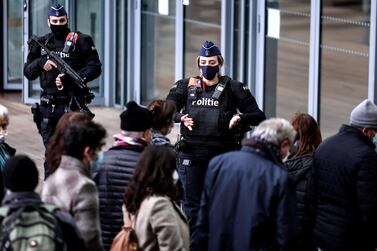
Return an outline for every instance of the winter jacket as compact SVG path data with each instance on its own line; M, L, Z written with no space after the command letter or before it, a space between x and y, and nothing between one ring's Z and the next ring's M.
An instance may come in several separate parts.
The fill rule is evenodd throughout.
M313 163L313 158L311 154L306 154L299 156L294 156L290 158L284 163L288 171L289 175L293 181L295 185L296 191L296 197L299 223L297 243L297 250L303 250L307 251L314 250L314 244L312 240L312 233L314 221L313 208L311 205L311 199L308 193L309 185Z
M324 141L318 148L315 153L314 160L314 178L316 186L310 192L316 194L316 221L314 231L314 238L316 243L321 249L330 251L373 250L377 245L377 154L375 151L375 146L370 138L362 134L360 130L351 126L343 125L337 134Z
M134 227L136 232L141 250L148 251L157 250L164 251L170 251L174 250L179 251L189 251L189 231L185 216L175 203L170 198L163 196L150 196L143 200L138 211Z
M240 151L227 153L217 156L210 161L206 176L197 226L193 234L193 240L196 250L286 250L291 242L295 237L297 226L297 214L294 187L289 180L287 171L281 164L270 158L270 156L261 150L245 145Z
M98 194L94 181L90 177L89 168L84 167L83 163L78 159L67 155L63 155L59 166L55 172L48 177L43 186L42 195L42 201L53 204L68 212L72 215L83 238L87 249L93 251L103 251L101 236L101 231L99 221Z
M131 146L124 147L120 146L111 148L110 150L104 153L104 159L100 165L98 174L95 178L99 193L100 207L100 219L102 232L102 236L105 250L109 250L114 238L121 229L123 225L123 217L122 208L124 195L128 186L129 181L133 174L137 162L144 147L140 146Z

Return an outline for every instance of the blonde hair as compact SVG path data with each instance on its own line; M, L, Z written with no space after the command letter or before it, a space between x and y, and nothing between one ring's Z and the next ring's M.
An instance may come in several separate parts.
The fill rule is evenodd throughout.
M281 118L271 118L264 121L256 127L251 136L253 138L260 139L278 146L282 143L283 140L288 139L291 144L292 144L296 136L296 132L293 127L288 120Z

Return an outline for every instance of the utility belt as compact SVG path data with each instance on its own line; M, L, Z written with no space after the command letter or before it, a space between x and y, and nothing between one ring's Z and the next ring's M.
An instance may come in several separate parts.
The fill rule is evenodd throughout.
M42 95L40 99L42 105L52 105L67 104L69 103L70 97L68 96L64 96L46 95Z
M239 149L237 142L235 138L228 138L224 139L224 138L202 137L196 137L184 136L179 139L175 145L175 149L177 153L178 152L184 151L189 148L197 147L201 147L214 150L215 151L223 151L230 150L228 151Z

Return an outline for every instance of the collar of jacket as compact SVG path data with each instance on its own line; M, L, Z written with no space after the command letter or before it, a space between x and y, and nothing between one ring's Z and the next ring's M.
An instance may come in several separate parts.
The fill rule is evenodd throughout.
M247 152L259 155L271 161L275 164L280 166L283 167L283 164L281 159L271 150L267 147L264 149L258 148L251 146L247 145L244 145L241 149L240 151Z
M347 125L343 124L339 130L339 133L344 133L353 135L361 140L367 145L369 146L374 150L376 146L375 146L370 138L366 136L356 127L349 125Z
M84 175L88 177L90 177L90 172L89 168L86 168L82 162L82 161L74 157L73 157L66 155L62 155L61 162L59 166L59 168L75 170L77 170Z
M8 194L7 194L3 200L2 205L4 205L12 207L18 207L27 205L31 205L42 204L41 198L40 198L39 194L38 194L34 192L12 192Z

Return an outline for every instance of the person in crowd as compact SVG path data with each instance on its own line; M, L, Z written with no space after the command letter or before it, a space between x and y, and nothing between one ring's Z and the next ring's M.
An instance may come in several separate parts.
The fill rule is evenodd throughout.
M5 221L7 226L13 223L13 227L18 224L15 222L20 219L16 218L17 212L23 208L27 208L28 211L37 209L47 213L44 209L50 205L43 203L39 195L34 192L38 182L38 171L36 165L30 158L25 155L17 155L9 158L6 162L4 169L4 183L8 191L8 192L2 204L1 212L7 211L7 215L4 217L0 217L0 239L3 240L3 235L10 234L8 229L5 228ZM85 250L84 242L79 233L75 223L70 214L62 210L56 208L48 215L52 215L57 221L57 224L60 229L59 233L54 233L62 239L64 250L76 251ZM37 232L38 228L31 229L26 224L23 228L24 238L28 238L27 233L38 234ZM37 247L46 242L34 242L36 250L46 250L47 247ZM2 250L6 244L0 241L0 246ZM34 226L36 227L37 223L34 216ZM24 224L25 224L28 219L24 218ZM7 247L3 250L9 250ZM56 248L56 250L63 250ZM44 233L46 236L46 231Z
M125 214L129 213L134 216L134 228L138 239L140 250L148 251L155 250L167 251L174 250L189 250L189 231L185 216L178 206L174 202L178 197L178 188L176 184L178 177L176 170L176 156L173 150L169 147L165 145L149 145L143 152L136 166L135 172L129 183L128 189L124 197L124 202L126 207Z
M166 99L175 102L177 110L175 117L175 123L181 123L181 139L176 145L178 153L178 171L184 188L183 207L189 221L190 229L194 226L197 218L204 179L209 160L216 155L239 148L243 133L250 129L250 125L257 125L266 118L264 113L259 108L255 99L246 85L227 76L221 76L220 69L224 63L220 50L213 42L205 41L201 47L196 62L200 72L200 76L180 80L173 85Z
M3 198L5 194L5 188L3 184L2 175L2 171L4 167L6 161L9 157L14 155L16 151L15 149L10 146L6 143L7 131L7 130L9 123L9 114L8 109L4 106L0 104L0 203Z
M72 32L68 27L68 15L64 7L56 2L55 4L50 7L47 22L51 32L40 37L38 37L38 41L65 61L84 81L84 88L79 88L72 77L67 74L62 73L57 63L47 55L45 51L34 41L29 41L29 51L26 62L24 66L24 74L27 79L34 80L40 77L40 84L42 89L40 99L40 105L33 110L34 121L43 140L44 145L46 149L50 138L54 131L59 118L65 113L71 111L82 111L89 112L86 104L91 102L94 96L89 90L87 83L99 77L102 71L102 66L95 46L90 36L79 32ZM45 179L49 175L46 161L45 163Z
M174 126L174 117L176 110L174 102L169 100L154 100L149 103L147 107L152 111L153 116L152 139L152 144L159 145L168 145L173 147L170 140L166 137L171 131Z
M320 144L315 152L313 165L315 185L309 191L316 199L316 215L314 231L314 240L319 250L344 251L356 250L360 251L373 250L377 247L377 239L375 235L377 231L377 179L377 154L375 150L377 143L377 107L371 100L364 100L353 109L350 115L350 125L343 124L340 128L338 133L328 138Z
M309 196L309 181L313 163L313 156L316 149L322 140L320 129L314 118L308 114L304 113L296 113L291 119L291 123L293 127L297 132L296 137L287 160L284 162L289 174L293 178L296 188L296 194L299 223L299 229L297 246L296 250L304 250L306 251L317 250L312 240L312 229L314 218Z
M64 143L64 154L62 155L59 167L48 178L43 185L42 196L43 201L53 204L71 213L85 242L86 248L92 251L103 250L99 217L98 193L95 183L91 178L90 170L91 162L95 161L99 152L104 144L104 140L106 136L106 130L100 125L91 121L78 121L70 124L64 133L63 139Z
M126 106L126 110L120 114L120 126L121 132L115 135L113 147L104 153L103 159L99 166L98 174L94 178L99 191L100 213L100 219L102 232L102 236L105 250L109 250L114 238L121 229L123 225L122 214L123 196L128 186L130 179L133 175L136 163L139 159L141 153L151 140L152 135L151 130L153 118L152 112L148 108L140 106L135 101L129 101Z
M288 173L283 165L282 161L288 154L296 133L292 126L287 120L279 118L272 118L263 122L255 128L250 139L244 139L242 150L227 153L217 156L210 161L205 180L198 221L192 236L193 250L288 250L295 241L298 222L294 187L289 178Z
M80 112L70 112L66 113L60 118L55 130L49 141L47 153L47 165L49 169L49 173L51 174L58 168L60 164L61 158L64 152L64 143L63 139L64 133L67 128L69 124L78 121L87 121L92 120L88 114Z

